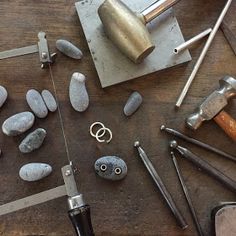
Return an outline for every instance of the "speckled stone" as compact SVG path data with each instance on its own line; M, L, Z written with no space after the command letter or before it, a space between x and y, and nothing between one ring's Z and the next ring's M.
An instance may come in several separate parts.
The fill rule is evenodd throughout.
M48 110L45 104L41 95L38 91L34 89L29 89L26 95L26 99L29 106L34 113L38 118L45 118L48 114Z
M2 107L6 100L8 96L7 90L2 86L0 86L0 109Z
M47 90L43 90L41 94L44 101L49 111L54 112L57 110L57 104L55 99L51 92Z
M33 113L29 112L22 112L14 115L5 120L2 126L2 129L3 133L9 136L15 136L23 133L32 127L34 123L35 119Z
M37 181L42 179L49 175L52 171L52 167L50 165L43 163L30 163L21 167L19 174L20 178L26 181L32 182L33 181Z
M19 146L19 150L23 153L29 153L36 149L37 149L42 145L44 140L46 136L46 130L42 129L43 128L39 128L37 129L26 136L23 140Z
M124 107L124 113L126 116L130 116L141 106L142 102L142 97L139 93L135 91L135 92L132 93L128 99Z
M81 59L83 56L83 54L81 50L70 42L66 40L60 39L56 41L56 48L61 52L67 56L72 58L75 59Z
M99 158L94 165L95 171L100 177L105 179L114 181L124 179L127 174L127 166L125 162L120 158L116 156L106 156ZM116 173L118 169L119 171L120 169L120 173Z
M76 72L72 74L72 76L69 89L69 95L71 104L73 108L77 111L82 112L86 110L88 108L89 104L89 98L85 84L86 79L84 75L80 73Z

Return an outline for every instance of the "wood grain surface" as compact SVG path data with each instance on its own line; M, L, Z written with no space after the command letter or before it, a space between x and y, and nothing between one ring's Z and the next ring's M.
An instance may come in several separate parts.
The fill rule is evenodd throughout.
M176 111L174 107L175 102L203 47L203 42L200 42L190 50L194 61L177 67L105 89L101 88L74 5L75 0L1 0L0 7L0 51L35 44L37 40L37 33L42 30L46 32L52 51L56 51L55 41L62 38L70 41L81 48L85 57L80 61L73 60L59 53L53 71L66 130L71 156L79 171L77 178L78 185L86 200L91 206L93 224L96 235L105 236L143 235L148 236L193 236L197 235L174 169L169 153L168 143L171 137L159 131L160 125L165 124L231 153L235 153L235 143L212 121L206 123L195 133L185 128L185 118L193 112L202 99L218 87L218 80L227 74L236 77L236 58L222 32L218 32L212 45L182 107ZM18 152L18 145L25 135L13 138L0 134L0 146L3 152L0 162L0 205L62 184L60 169L67 161L57 113L51 114L45 119L37 119L33 128L41 127L47 130L48 134L43 147L31 154L23 155ZM0 235L9 236L65 236L74 235L67 213L66 198L61 198L50 202L1 217L0 222ZM0 84L7 88L9 95L7 102L1 109L0 123L14 113L29 110L24 95L31 87L39 90L48 89L53 91L48 70L40 69L37 53L25 56L0 61ZM235 195L215 180L198 170L190 163L184 160L178 160L195 206L198 217L206 235L212 235L210 212L221 201L236 201ZM223 0L182 0L174 9L186 40L209 27L213 26L225 3ZM159 192L156 188L133 147L134 140L139 140L146 151L189 224L188 230L182 231L177 225ZM104 155L118 155L126 161L129 171L125 180L113 183L102 180L95 175L93 168L95 160ZM76 113L69 104L68 89L71 76L76 70L87 75L87 86L90 97L90 108L84 113ZM54 171L50 176L41 181L34 183L23 182L18 175L19 168L27 162L45 162L51 164ZM180 141L181 145L186 146L236 181L235 163ZM110 144L98 144L88 133L90 124L99 120L112 130L114 138ZM142 107L129 119L123 115L123 107L130 94L135 89L143 95L144 101ZM236 118L236 102L231 101L226 110Z

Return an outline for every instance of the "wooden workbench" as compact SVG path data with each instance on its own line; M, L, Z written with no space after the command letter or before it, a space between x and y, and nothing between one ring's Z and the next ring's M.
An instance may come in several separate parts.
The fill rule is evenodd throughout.
M195 133L185 128L184 120L211 91L218 87L218 80L226 74L236 76L236 58L221 31L219 31L210 49L194 83L181 109L175 111L174 104L204 44L198 43L191 51L193 62L109 88L101 89L97 74L74 6L75 0L2 0L0 4L0 51L35 44L37 40L37 33L42 30L46 32L52 51L55 51L55 41L61 38L68 39L82 49L85 57L80 61L72 60L59 53L53 71L62 111L71 157L79 170L77 182L86 200L91 206L93 224L96 235L107 236L129 235L164 236L193 236L197 234L180 187L169 153L168 142L171 138L158 130L161 124L178 129L206 142L234 154L236 149L234 144L217 126L213 121L207 123ZM60 169L67 161L57 113L51 114L45 119L37 119L33 128L42 127L47 130L48 135L42 148L29 155L19 154L18 145L25 135L13 138L0 134L0 146L3 152L0 162L0 204L2 204L63 184ZM67 215L67 205L65 197L14 213L0 218L0 235L9 236L43 236L68 236L74 233ZM49 71L40 69L38 54L32 54L27 56L9 59L0 61L0 84L7 88L9 95L7 102L1 109L0 123L14 113L29 110L25 98L26 91L31 88L40 90L47 89L53 91ZM202 226L208 236L211 231L210 211L221 201L236 201L235 195L213 179L198 170L187 161L181 159L179 162ZM176 15L186 39L213 25L226 1L220 0L183 0L175 7ZM189 228L184 231L180 230L160 194L157 190L133 147L133 142L138 138L163 179L189 224ZM129 171L125 180L113 183L102 180L95 175L93 168L95 160L104 155L118 155L126 161ZM71 74L78 71L87 75L87 86L90 97L90 108L84 113L76 113L69 104L68 90ZM36 183L28 183L21 180L18 176L19 167L29 162L45 162L51 164L54 171L50 176ZM232 178L236 180L236 165L232 162L186 143L180 142L221 170ZM109 145L97 143L88 133L89 125L99 119L113 131L114 138ZM144 101L142 106L134 116L127 118L123 115L123 106L130 94L135 89L143 95ZM236 103L232 101L226 109L236 118Z

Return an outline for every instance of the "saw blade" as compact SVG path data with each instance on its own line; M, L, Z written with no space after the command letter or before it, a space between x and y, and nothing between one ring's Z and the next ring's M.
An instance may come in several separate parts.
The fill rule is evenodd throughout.
M63 196L67 195L65 184L61 186L57 187L46 191L23 198L0 206L0 216L8 214L22 209L40 204Z
M3 59L15 57L24 55L31 54L35 53L39 51L38 46L39 45L30 45L32 46L28 46L20 48L13 49L5 51L0 52L0 60Z

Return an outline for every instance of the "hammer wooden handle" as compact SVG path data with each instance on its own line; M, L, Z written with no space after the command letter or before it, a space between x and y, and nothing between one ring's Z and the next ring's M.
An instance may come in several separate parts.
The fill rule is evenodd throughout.
M236 120L232 118L229 114L224 111L221 111L218 115L214 117L215 122L225 131L225 133L235 141L236 141Z

